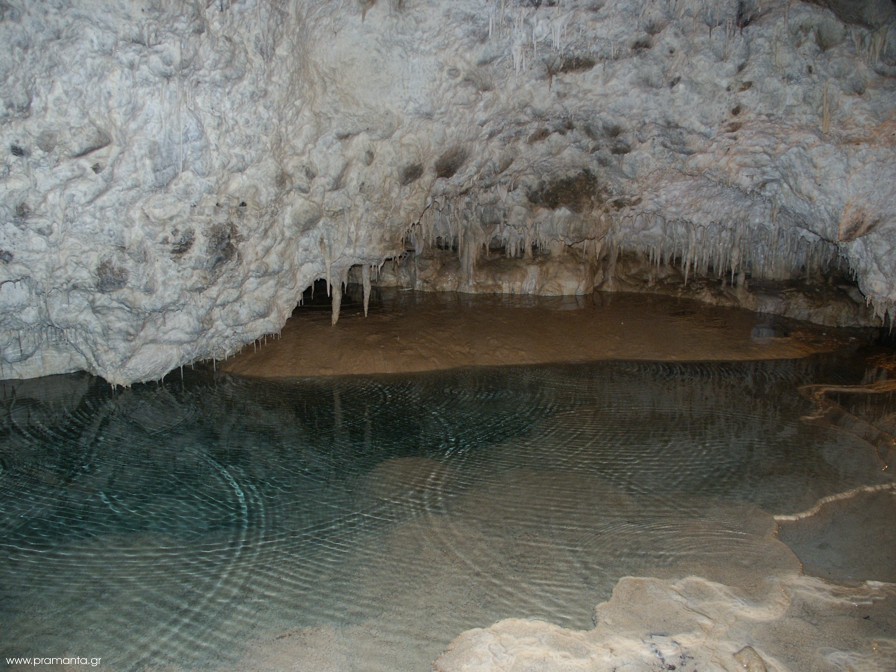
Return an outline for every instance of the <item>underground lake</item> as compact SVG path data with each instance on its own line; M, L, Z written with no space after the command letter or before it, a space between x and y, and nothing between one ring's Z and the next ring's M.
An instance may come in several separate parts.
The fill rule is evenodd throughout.
M568 666L532 669L611 669L624 658L632 669L888 669L896 651L896 591L893 556L892 392L850 394L886 376L854 351L770 362L608 362L467 368L419 373L257 381L207 369L174 373L158 383L115 389L86 373L4 383L0 452L0 651L9 669L31 669L16 657L98 658L104 670L429 670L492 669L460 666L484 644L475 638L510 636L488 628L499 621L583 637L587 642L571 653L542 633L533 639L564 650ZM835 540L847 535L852 547L838 550ZM705 614L698 625L682 615Z

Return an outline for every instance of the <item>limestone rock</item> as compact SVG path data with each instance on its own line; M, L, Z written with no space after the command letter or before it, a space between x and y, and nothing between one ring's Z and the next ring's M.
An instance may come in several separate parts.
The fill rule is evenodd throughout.
M532 281L506 277L481 287L587 292L601 260L622 250L679 266L689 275L816 278L844 264L879 317L892 310L896 296L896 205L892 185L896 183L896 31L892 3L705 2L698 0L623 3L456 0L452 2L276 2L269 0L122 3L105 0L0 3L0 193L0 377L27 377L83 369L121 385L155 378L193 359L226 357L256 337L279 330L306 288L322 277L337 286L352 266L376 266L439 246L457 254L461 289L477 292L477 264L496 255L524 259L566 250L581 261L581 276Z
M629 670L633 672L719 670L730 672L780 672L837 667L844 669L891 670L893 647L892 638L880 638L876 627L855 616L857 601L869 606L874 601L895 599L892 585L871 583L848 589L794 574L782 578L763 596L749 598L726 586L693 576L673 582L643 577L626 577L619 582L611 600L598 606L596 613L597 628L587 631L571 630L540 621L508 618L485 629L474 629L461 634L432 665L435 672L513 672L536 669L545 672Z

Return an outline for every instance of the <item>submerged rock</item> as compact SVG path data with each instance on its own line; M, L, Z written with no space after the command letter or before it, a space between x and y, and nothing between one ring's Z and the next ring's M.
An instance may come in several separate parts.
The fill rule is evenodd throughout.
M589 631L571 630L540 621L508 618L485 629L474 629L460 635L432 665L435 672L496 672L535 669L545 672L630 670L634 672L720 670L728 672L783 672L832 667L884 671L890 669L894 647L893 639L885 636L886 616L879 625L854 616L857 602L877 616L881 603L891 604L896 596L890 584L870 584L850 589L828 585L816 579L794 575L784 578L762 598L751 600L725 586L696 577L673 581L628 576L620 581L610 601L597 606L597 628Z

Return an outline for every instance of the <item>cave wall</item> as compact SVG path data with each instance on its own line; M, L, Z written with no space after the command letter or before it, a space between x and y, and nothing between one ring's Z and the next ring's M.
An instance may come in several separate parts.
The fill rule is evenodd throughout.
M490 249L511 259L549 253L573 270L560 291L589 291L599 261L624 250L661 264L674 261L690 273L775 279L818 274L845 264L879 318L896 303L896 10L891 2L827 2L662 0L615 3L598 0L344 0L329 2L254 0L45 1L3 0L0 4L0 157L0 377L27 377L84 369L118 384L154 379L194 359L226 357L251 340L280 329L306 287L325 277L337 292L352 266L376 274L386 259L413 259L438 246L457 256L457 289L493 292L495 283L476 284L474 270ZM559 291L553 284L528 277L511 291Z

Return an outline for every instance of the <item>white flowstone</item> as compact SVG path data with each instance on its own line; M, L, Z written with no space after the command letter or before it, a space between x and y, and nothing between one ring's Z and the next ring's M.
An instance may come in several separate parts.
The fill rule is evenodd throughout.
M538 620L506 619L486 628L477 628L461 634L433 664L434 672L512 672L537 669L542 672L591 672L675 670L682 672L713 670L729 672L795 672L799 670L851 669L881 672L891 669L896 646L892 638L880 637L857 615L858 609L871 610L875 603L892 605L896 592L891 584L868 582L849 589L804 576L790 575L775 579L773 588L759 598L749 598L727 586L694 576L674 581L645 577L623 577L615 588L611 599L595 608L595 629L584 631L568 629Z
M226 357L263 334L278 332L305 289L320 277L337 284L353 266L373 266L438 245L458 252L460 290L491 291L503 284L551 291L589 292L598 260L620 250L640 252L662 263L675 259L690 273L775 278L810 276L843 260L880 317L896 306L896 27L892 3L667 0L612 3L590 0L397 0L324 2L256 0L152 0L124 3L107 0L6 0L0 4L0 293L0 377L26 377L84 369L119 384L155 379L186 361ZM509 258L531 258L534 244L540 256L565 251L581 261L582 277L551 280L536 262L539 278L475 280L479 262L499 248Z

